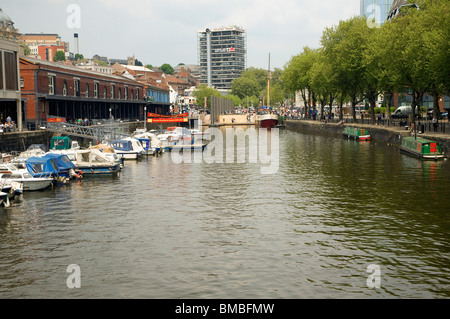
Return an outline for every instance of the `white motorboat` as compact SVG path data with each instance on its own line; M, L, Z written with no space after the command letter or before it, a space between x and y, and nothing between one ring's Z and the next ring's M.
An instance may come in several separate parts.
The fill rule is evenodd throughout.
M9 199L9 195L8 193L0 192L0 206L9 207L10 205Z
M12 179L5 177L7 178L1 178L0 181L0 192L8 193L10 199L15 199L17 195L18 196L21 196L23 193L23 183L21 182L13 181ZM9 174L4 174L7 175Z
M140 141L147 155L161 154L163 151L162 143L160 139L154 133L142 131L136 131L132 136Z
M121 158L125 159L134 160L138 159L144 155L145 151L142 145L138 139L132 137L129 137L111 142L109 146L113 147L117 155Z
M88 149L93 150L97 150L102 153L102 155L108 159L112 162L120 164L122 168L123 166L123 161L117 154L114 148L107 144L97 144L99 145L92 146Z
M163 149L170 150L173 146L192 145L193 141L193 137L191 133L187 128L183 127L169 127L167 130L157 135L157 138L161 141Z
M77 151L76 160L72 162L74 163L77 169L81 171L83 175L90 174L96 175L103 174L101 175L118 173L121 169L121 163L114 160L111 160L105 156L100 150L96 149L90 149L88 150L81 150Z
M26 170L16 170L10 173L4 173L0 175L0 179L9 179L16 182L21 182L23 186L23 191L32 191L41 190L46 188L50 186L54 180L53 178L49 177L34 177Z

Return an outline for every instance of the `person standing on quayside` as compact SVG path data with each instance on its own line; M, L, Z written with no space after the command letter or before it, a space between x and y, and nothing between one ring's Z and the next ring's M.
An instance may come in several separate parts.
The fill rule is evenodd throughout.
M435 118L434 116L432 122L433 124L434 132L437 132L437 127L438 125L436 116Z
M10 116L8 116L6 120L7 124L9 125L10 124L12 120Z

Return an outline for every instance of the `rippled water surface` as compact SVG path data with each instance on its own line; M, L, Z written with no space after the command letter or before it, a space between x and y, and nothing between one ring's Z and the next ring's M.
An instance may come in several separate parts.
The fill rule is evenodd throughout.
M261 164L175 163L169 153L159 157L150 157L138 162L128 162L119 177L88 178L54 190L25 194L23 201L0 211L0 298L270 298L450 298L450 210L448 202L450 186L450 161L424 162L400 153L397 147L378 142L360 143L330 136L306 135L281 130L279 140L280 160L278 173L269 175L261 174ZM66 282L69 275L66 271L70 264L80 265L81 273L81 289L68 289ZM367 285L369 264L380 266L380 289L370 289Z

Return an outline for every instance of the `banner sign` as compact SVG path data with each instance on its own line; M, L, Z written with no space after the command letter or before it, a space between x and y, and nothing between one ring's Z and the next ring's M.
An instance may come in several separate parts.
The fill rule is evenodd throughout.
M189 116L188 113L185 113L173 115L164 115L153 113L147 113L147 117L150 118L180 118L178 117L187 118Z
M66 118L47 118L47 122L50 123L66 123Z
M188 118L151 118L146 120L148 121L146 122L151 123L173 123L188 122Z

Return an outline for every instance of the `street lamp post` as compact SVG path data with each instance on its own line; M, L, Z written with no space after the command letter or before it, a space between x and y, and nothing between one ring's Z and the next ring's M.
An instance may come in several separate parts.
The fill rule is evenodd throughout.
M145 105L144 107L144 130L147 131L147 114L146 110L147 112L147 108Z

